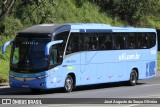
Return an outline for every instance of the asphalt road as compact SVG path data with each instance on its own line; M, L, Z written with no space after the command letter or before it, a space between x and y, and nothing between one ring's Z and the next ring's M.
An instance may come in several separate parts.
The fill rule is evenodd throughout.
M8 87L0 87L0 98L160 98L160 76L157 76L157 77L145 80L139 80L137 85L135 86L129 86L124 83L125 82L117 83L111 83L98 85L86 86L76 88L73 92L69 93L66 93L64 92L60 89L55 89L44 91L38 94L33 93L28 89L12 89ZM81 100L79 104L83 103L86 104L94 103L98 103L103 99L78 99ZM116 105L118 104L114 105L115 106L132 107L143 107L144 105L140 104L134 104ZM62 104L58 105L45 105L45 107L59 106L63 106L67 107L72 106L69 104ZM160 107L160 104L152 105L154 107ZM146 107L149 106L151 106L151 104L149 105L145 105ZM110 105L110 104L106 106L113 106L113 105ZM90 105L86 106L88 107L92 106ZM99 106L103 106L105 105L101 105ZM38 107L42 107L42 104L41 106ZM35 107L37 106L35 105L34 105ZM87 105L82 105L85 106Z

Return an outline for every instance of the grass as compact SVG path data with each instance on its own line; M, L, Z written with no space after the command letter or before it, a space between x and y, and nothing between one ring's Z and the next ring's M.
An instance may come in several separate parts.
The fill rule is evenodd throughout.
M10 47L11 46L7 47L7 49L4 55L0 52L0 82L4 82L8 81L8 76L9 66L10 52ZM2 44L7 41L11 40L15 37L7 37L3 36L1 37L0 38L0 50L2 48Z

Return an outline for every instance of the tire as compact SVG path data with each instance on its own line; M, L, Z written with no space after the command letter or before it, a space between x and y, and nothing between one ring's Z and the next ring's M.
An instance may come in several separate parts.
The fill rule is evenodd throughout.
M71 92L73 89L73 80L72 76L68 75L65 81L64 87L64 91L67 92Z
M131 86L135 86L137 83L137 72L134 70L133 69L130 75L129 85Z

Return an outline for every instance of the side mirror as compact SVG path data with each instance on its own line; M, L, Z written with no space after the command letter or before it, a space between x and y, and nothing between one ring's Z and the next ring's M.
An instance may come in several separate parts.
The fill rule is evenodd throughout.
M7 46L13 43L13 40L12 40L10 41L9 41L3 44L2 47L2 54L4 54Z
M63 40L56 40L58 41L53 41L48 43L45 47L45 54L46 56L49 55L50 47L56 44L59 44L63 42Z

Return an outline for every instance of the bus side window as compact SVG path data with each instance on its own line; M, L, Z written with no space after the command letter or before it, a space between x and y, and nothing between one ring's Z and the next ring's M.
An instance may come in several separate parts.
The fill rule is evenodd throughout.
M147 33L148 37L147 35L147 40L148 48L151 48L155 46L156 42L156 37L155 33Z
M126 48L125 41L125 35L122 33L113 33L113 49L117 50L121 49L125 49Z
M86 51L91 50L90 37L89 33L83 33L82 37L83 35L83 51Z
M98 35L99 37L99 41L98 39L99 45L99 49L102 50L111 50L112 48L112 37L110 33L102 33Z
M147 48L147 33L137 33L137 38L138 44L138 48L142 49Z
M53 65L58 63L58 57L59 59L58 55L58 51L56 47L54 46L51 47L50 56L50 65Z
M97 33L90 33L89 35L90 41L89 42L90 50L93 51L98 49L98 43L97 45L98 40Z
M58 44L58 52L59 56L58 57L59 59L59 63L62 63L63 56L65 49L66 44L69 33L69 31L64 31L66 32L62 32L56 35L55 35L53 39L56 40L62 40L64 41L60 44Z
M69 40L67 45L66 54L67 55L72 53L81 51L82 50L81 46L82 48L82 40L80 36L80 34L76 33L72 33L70 36Z
M136 38L134 33L128 33L125 35L129 35L127 37L127 48L130 49L135 49L136 47Z
M83 50L86 51L94 51L98 49L98 38L97 33L83 33L82 38L83 36Z

